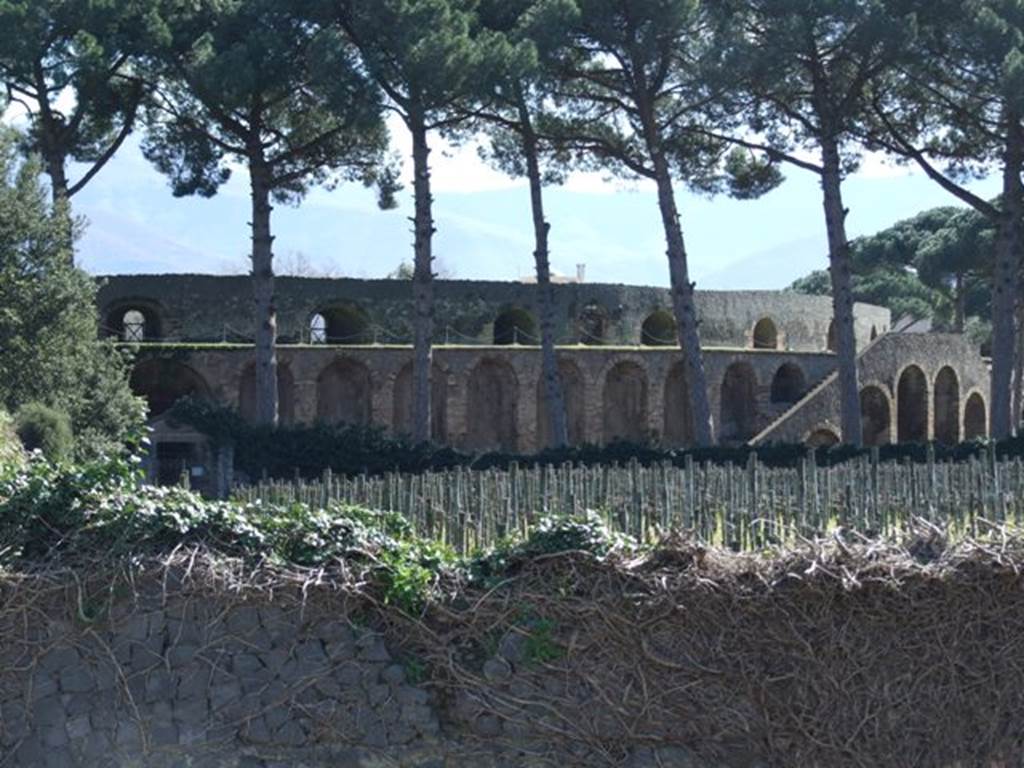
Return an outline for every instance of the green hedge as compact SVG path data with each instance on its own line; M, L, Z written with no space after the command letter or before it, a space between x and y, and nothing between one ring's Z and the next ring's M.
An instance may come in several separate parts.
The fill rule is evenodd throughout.
M635 461L647 466L666 462L682 467L686 462L745 465L754 453L762 464L773 467L797 467L810 452L804 445L776 444L753 449L746 447L714 447L705 449L667 450L652 446L618 442L606 446L584 445L527 455L503 453L474 455L431 444L418 445L389 437L379 428L318 425L281 427L276 429L253 427L232 410L202 401L186 399L177 403L170 417L209 436L216 443L232 443L235 447L235 468L253 480L265 477L279 479L320 477L327 468L337 475L379 474L392 471L415 473L465 467L475 469L506 468L513 464L524 466L572 464L590 466L625 464ZM926 462L930 451L939 460L962 461L983 455L991 448L986 443L974 442L953 446L914 444L884 446L878 450L882 461ZM838 464L871 453L868 449L859 450L846 446L815 450L815 460L822 466ZM994 446L998 456L1024 456L1024 438L1016 438Z

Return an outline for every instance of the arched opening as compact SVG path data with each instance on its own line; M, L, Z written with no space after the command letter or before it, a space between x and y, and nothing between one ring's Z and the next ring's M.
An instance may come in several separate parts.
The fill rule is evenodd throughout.
M180 362L164 359L150 359L139 362L135 367L130 378L130 386L134 394L145 399L148 406L148 415L151 419L166 413L177 401L186 397L205 399L211 399L210 389L204 378L192 368Z
M630 362L621 362L614 366L606 376L603 392L603 439L606 444L619 440L642 443L648 439L648 385L646 373L638 364Z
M872 325L870 336L870 340L872 341L876 340L878 336L878 332L876 327Z
M720 437L723 442L745 442L756 434L757 407L756 400L757 380L753 368L747 363L736 362L730 365L726 371L721 385L720 424Z
M967 441L979 440L987 437L988 433L987 406L981 394L973 393L967 399L964 416L964 434Z
M532 314L522 308L511 308L501 313L494 322L494 329L493 342L495 346L524 345L535 345L540 343L536 322Z
M395 379L393 398L393 434L409 437L413 434L414 424L413 365L409 363L401 369ZM448 377L442 369L435 364L431 371L431 432L432 440L437 443L446 443L448 439L447 420L448 390Z
M830 323L827 334L826 347L827 351L834 352L838 351L837 329L834 318Z
M562 387L566 413L568 437L570 445L579 445L585 441L585 393L583 376L577 365L571 361L562 359L557 362ZM552 445L550 418L547 405L545 378L542 374L538 381L537 388L537 428L538 450L542 450Z
M941 369L936 378L934 388L934 432L936 440L947 445L954 445L960 442L960 391L958 378L954 370L948 366Z
M596 303L590 303L584 307L579 316L578 321L579 339L581 344L591 346L598 346L605 342L608 329L608 314L604 307Z
M322 371L317 380L317 419L325 423L340 425L369 425L372 421L372 400L373 386L370 371L363 363L349 359L341 359L336 361Z
M468 380L468 396L466 446L468 450L480 452L495 451L513 452L517 450L518 438L517 422L518 386L516 375L509 364L500 360L484 359L474 368Z
M685 363L680 362L674 365L666 378L664 398L665 403L664 410L663 441L666 447L687 447L693 443L694 429L690 394L687 382L687 371Z
M927 380L922 370L917 365L912 365L905 369L899 380L897 395L898 433L898 442L903 443L925 442L928 438L928 389Z
M278 363L277 370L279 410L279 425L286 426L294 423L294 379L288 366ZM249 364L243 372L240 383L239 394L239 411L242 417L251 424L255 424L257 419L256 370L255 364Z
M778 332L775 323L769 318L763 318L754 327L752 340L754 349L769 350L778 349Z
M673 314L665 310L657 310L646 318L642 326L641 345L646 346L659 347L669 347L678 345L678 339L676 323Z
M310 344L317 345L322 345L327 343L328 335L326 318L321 313L316 313L311 317L309 327L309 338Z
M342 346L365 345L374 342L369 318L363 309L353 304L342 304L325 309L315 314L311 320L310 329L312 338L313 330L313 323L319 315L323 320L323 341L312 343L323 343Z
M816 430L809 435L806 441L806 445L811 448L829 448L840 444L840 439L836 432L829 428L822 427Z
M777 404L793 404L799 401L807 392L806 378L802 370L797 364L787 363L779 367L773 379L771 389L771 402Z
M158 340L162 337L158 313L150 307L139 305L129 305L116 308L108 313L103 335L128 343L140 343Z
M862 439L865 446L872 447L886 445L891 442L891 412L889 399L883 390L876 386L868 386L863 388L860 395L862 430Z

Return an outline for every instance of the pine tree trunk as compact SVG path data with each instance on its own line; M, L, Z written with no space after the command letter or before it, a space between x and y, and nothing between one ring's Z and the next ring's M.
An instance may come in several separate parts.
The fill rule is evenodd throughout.
M963 334L965 330L966 318L966 294L964 274L958 273L955 277L955 287L954 333Z
M538 143L527 104L521 90L517 94L524 155L526 160L531 197L532 215L535 233L535 261L538 289L540 294L542 363L544 375L544 393L550 425L551 447L565 447L569 442L566 408L563 389L555 349L555 314L553 292L550 278L549 245L550 226L545 217L543 201L543 187L538 155Z
M854 319L854 305L849 248L845 226L846 211L842 200L840 155L837 142L832 137L824 137L822 141L823 172L822 177L823 201L828 235L830 268L837 353L840 396L840 420L844 443L859 447L863 442Z
M1015 338L1015 317L1019 280L1021 233L1021 218L1024 208L1020 176L1024 162L1024 136L1017 116L1011 113L1007 120L1009 126L1004 160L1003 177L1002 213L996 245L992 303L993 317L992 364L991 373L991 438L999 440L1011 436L1013 429L1011 391L1016 347Z
M672 300L676 318L679 341L686 365L686 383L693 416L694 442L698 447L707 447L714 443L714 433L708 393L707 381L703 361L696 307L694 285L689 278L687 254L668 163L658 146L651 151L658 193L659 206L666 238Z
M414 315L413 408L413 436L417 443L431 440L431 400L432 344L434 313L434 300L432 238L434 233L429 160L430 153L424 114L416 112L409 114L408 126L412 134L413 144L415 212L414 219L414 272L413 277Z
M276 349L277 334L275 280L273 262L273 238L271 232L271 217L272 207L270 201L271 182L270 173L264 162L261 150L253 149L250 156L250 173L252 216L252 275L254 294L255 320L256 419L260 425L277 426L279 417L279 400Z
M1017 341L1016 356L1014 370L1014 379L1012 409L1012 420L1013 434L1018 435L1021 431L1022 415L1024 415L1024 300L1018 296L1016 313L1015 317Z

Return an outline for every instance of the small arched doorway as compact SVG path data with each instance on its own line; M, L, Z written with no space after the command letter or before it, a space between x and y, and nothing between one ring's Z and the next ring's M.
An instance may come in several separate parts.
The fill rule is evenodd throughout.
M886 445L891 442L891 410L888 396L880 387L872 385L863 388L860 395L862 432L862 438L865 446L874 447Z
M579 367L569 360L562 359L557 362L566 414L569 445L579 445L585 441L585 412L584 379ZM546 381L542 372L537 384L537 450L544 450L552 445L551 427L546 394Z
M752 341L754 349L765 350L773 350L778 349L778 332L774 321L769 318L762 318L755 326L753 330Z
M130 387L134 394L146 399L149 419L160 416L170 410L176 402L187 397L210 400L212 395L209 386L203 377L191 367L175 360L163 359L150 359L140 361L134 368L130 378Z
M666 447L686 447L692 445L694 438L694 428L690 394L687 384L687 371L685 363L679 362L672 367L665 381L663 441Z
M795 404L803 397L807 390L806 379L802 369L798 365L791 363L784 363L777 371L773 378L771 390L771 402L775 404Z
M958 378L956 372L948 366L941 369L936 377L934 388L934 430L935 438L938 442L948 445L954 445L960 442L960 391Z
M827 334L826 345L827 352L837 352L838 348L837 329L835 320L833 319L830 323Z
M665 310L657 310L647 317L642 326L641 345L655 347L669 347L678 345L677 328L673 314Z
M468 396L466 446L468 450L479 452L499 451L512 452L517 450L518 438L517 421L518 399L518 383L515 373L509 364L501 360L483 359L473 370L468 379Z
M720 393L720 420L721 428L720 437L723 442L744 442L756 435L757 406L756 400L757 390L756 374L749 363L737 362L728 367L723 378Z
M322 371L317 381L317 419L327 424L340 425L355 425L366 426L372 424L372 402L373 386L371 374L367 366L359 361L348 359L339 359Z
M294 424L294 379L288 366L279 363L277 367L279 425L286 426ZM247 365L242 374L239 387L239 411L242 417L250 424L255 424L257 419L257 396L256 367L254 363Z
M821 427L812 432L807 438L806 443L808 447L817 449L824 448L830 448L840 444L840 438L831 428Z
M370 320L366 312L355 304L348 303L333 306L317 313L312 316L310 325L311 341L315 343L322 343L341 346L353 346L373 344L373 336ZM318 329L319 319L322 319L322 333Z
M905 369L899 379L897 392L898 436L899 443L920 443L928 440L928 388L927 379L921 368L912 364Z
M964 419L964 431L965 439L969 441L985 439L988 435L987 407L984 398L979 394L975 392L968 397L965 408Z
M113 337L126 343L139 343L157 341L161 338L160 322L158 313L150 306L132 304L127 306L121 306L108 313L103 336Z
M498 346L523 345L536 345L540 343L536 320L530 312L520 308L510 308L499 315L494 322L493 345Z
M632 362L620 362L611 369L605 378L603 396L603 437L605 444L620 440L638 443L644 443L648 438L648 382L646 374L641 366Z

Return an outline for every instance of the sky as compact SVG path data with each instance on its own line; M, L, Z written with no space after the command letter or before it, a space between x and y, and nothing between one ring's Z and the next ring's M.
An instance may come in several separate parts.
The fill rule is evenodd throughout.
M143 157L136 141L130 140L112 162L73 200L75 212L89 222L79 245L79 263L95 274L187 272L226 274L247 272L249 206L246 173L241 167L214 198L174 198L165 179ZM676 189L693 279L704 289L781 289L812 270L827 267L827 248L819 184L815 175L792 167L783 185L757 201L735 201L724 196L713 199ZM578 263L586 265L586 281L663 286L669 284L664 242L654 188L646 183L628 183L595 174L576 174L564 186L547 189L546 201L551 230L552 266L557 273L575 276ZM510 179L481 163L474 146L455 148L438 145L432 155L436 227L435 250L442 273L461 279L517 280L533 273L532 228L526 182ZM304 262L326 274L370 278L383 276L412 257L412 178L406 163L405 186L397 211L378 211L373 192L355 184L313 191L298 207L277 206L274 212L275 251L282 265ZM850 237L871 234L925 209L958 202L919 172L871 157L844 185ZM987 197L996 196L999 184L990 179L973 184L973 190ZM394 126L395 149L406 154L411 142L401 126Z

